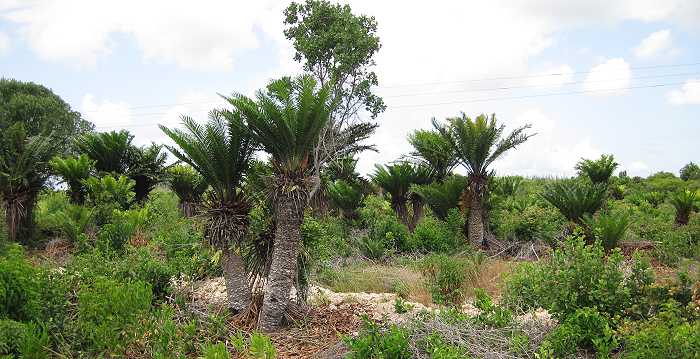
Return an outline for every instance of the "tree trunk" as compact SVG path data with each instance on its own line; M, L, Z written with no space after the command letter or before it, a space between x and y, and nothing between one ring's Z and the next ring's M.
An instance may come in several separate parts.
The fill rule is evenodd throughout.
M227 292L229 309L236 313L240 312L248 307L251 302L251 290L248 279L246 270L241 256L233 252L227 247L222 248L221 263L225 280Z
M392 203L392 207L393 207L397 215L402 222L404 224L408 227L410 227L410 223L408 213L407 202L404 198L403 200L398 200Z
M297 261L301 236L300 227L303 220L303 204L291 194L282 193L277 197L278 201L275 209L276 225L271 264L266 285L265 285L262 309L258 321L258 328L266 333L279 329L283 324L284 315L290 300L290 293L297 277Z
M8 235L8 239L13 242L19 242L26 245L29 244L33 236L34 224L34 218L33 211L36 200L36 195L32 193L27 193L4 199L5 204L6 223Z
M686 225L689 223L690 215L690 211L678 210L676 210L675 223L679 225Z
M410 231L413 232L415 229L419 221L423 218L424 214L424 204L422 199L420 196L414 195L411 200L413 212L411 222L409 226Z
M470 200L470 205L468 223L468 233L470 242L475 245L482 245L486 247L489 245L484 235L484 230L482 209L482 205L480 200L478 196L472 193Z

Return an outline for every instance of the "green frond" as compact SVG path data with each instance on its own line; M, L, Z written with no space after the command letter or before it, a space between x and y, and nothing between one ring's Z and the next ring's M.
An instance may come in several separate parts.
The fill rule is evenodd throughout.
M602 155L598 160L582 159L576 164L575 168L581 176L586 176L594 183L608 183L608 182L614 171L619 165L614 159L614 155Z

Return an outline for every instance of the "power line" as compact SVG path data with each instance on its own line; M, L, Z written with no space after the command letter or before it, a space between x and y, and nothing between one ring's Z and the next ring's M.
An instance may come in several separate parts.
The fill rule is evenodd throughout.
M520 79L535 78L558 76L566 76L587 73L591 71L577 71L569 73L552 73L546 74L528 75L474 79L470 79L451 81L440 81L436 82L383 86L378 86L377 89L417 86L423 86L472 82L495 80ZM140 105L128 107L127 110L165 107L170 107L182 105L199 104L211 104L219 101L219 99L209 101L185 102L165 104L147 105ZM630 70L639 70L661 68L686 67L700 65L700 62L692 63L664 65L657 65L630 67ZM501 87L482 89L466 90L462 92L495 91L522 88L528 88L532 86L511 86L509 87ZM673 74L653 75L645 77L633 77L632 79L652 78L673 76L693 75L697 73L690 73L686 74ZM398 95L392 95L382 96L388 98L414 96L414 94L402 94ZM103 111L95 110L97 111L83 111L83 113L99 113ZM458 91L449 91L445 92L434 92L435 94L444 93L452 93ZM540 88L545 88L549 86L540 86ZM601 80L604 81L614 81L612 80Z
M587 90L539 94L518 96L500 97L485 98L435 103L416 104L396 105L389 105L388 108L400 108L423 107L469 103L508 100L514 100L531 98L557 96L596 93L603 93L610 92L631 90L681 85L685 82L676 82L674 83L664 83L616 88L596 90ZM158 125L155 123L148 123L131 125L126 123L122 124L115 124L108 126L98 126L98 128L105 129L126 127L128 128L145 127ZM162 115L167 114L167 112L163 112L161 113L153 113Z

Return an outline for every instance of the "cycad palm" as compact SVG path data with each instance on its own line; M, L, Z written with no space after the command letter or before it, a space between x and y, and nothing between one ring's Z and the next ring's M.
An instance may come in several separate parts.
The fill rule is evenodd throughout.
M110 172L116 174L125 174L129 166L129 157L133 148L131 144L134 136L125 130L117 132L115 131L99 133L89 133L82 136L77 139L75 144L77 149L95 161L95 167L97 171L104 172Z
M179 206L181 211L184 216L189 217L195 214L196 206L201 203L202 197L208 185L202 176L190 166L180 164L168 168L167 172L169 185L171 189L177 196L179 200Z
M490 173L489 167L506 152L527 141L532 135L524 133L531 126L527 125L517 128L504 137L505 126L497 124L495 115L487 116L482 114L473 119L463 116L449 119L447 125L442 125L433 119L433 125L451 145L458 161L468 171L469 184L467 190L469 205L468 231L470 241L476 244L481 243L485 246L489 245L484 235L483 210L483 201L487 191L487 184Z
M584 216L593 214L602 207L605 199L606 187L601 184L589 184L574 180L560 180L547 186L541 196L560 211L563 216L568 220L578 225L582 225Z
M2 130L7 132L3 134L7 136L9 146L3 148L8 153L0 153L0 193L4 206L8 236L11 241L21 240L27 244L31 238L34 226L33 211L37 196L48 177L48 163L58 150L54 139L50 136L37 136L27 137L23 126L21 123Z
M683 190L671 195L670 200L676 211L675 222L680 225L684 225L688 224L690 218L690 214L700 206L700 192L696 192L688 190Z
M614 171L619 165L614 159L614 155L602 155L598 160L582 159L577 163L575 167L579 174L587 176L594 184L605 183L607 184Z
M143 147L136 147L131 150L131 154L128 162L128 174L135 182L135 200L142 204L156 185L165 179L167 154L161 150L163 146L154 143L149 146Z
M468 181L466 177L458 175L453 175L448 177L442 182L434 182L430 184L418 186L414 187L414 191L418 192L424 199L427 204L436 216L440 219L445 220L448 215L448 211L453 208L457 208Z
M66 158L56 157L50 161L50 166L54 173L62 178L67 185L71 202L75 204L80 204L84 203L85 197L85 187L82 182L90 176L94 163L87 155L83 154L77 157L64 157Z
M230 115L244 120L245 124L242 129L247 130L264 151L270 154L274 180L274 186L272 190L276 223L274 245L269 275L265 289L262 309L259 318L258 326L265 331L273 330L281 326L297 270L297 259L300 247L300 229L303 218L303 211L308 199L310 177L313 171L314 161L313 155L322 130L328 124L332 106L328 86L318 88L316 80L309 76L302 76L295 79L285 78L271 82L265 91L258 91L255 101L242 95L235 95L227 99L234 108Z
M387 193L391 195L391 205L399 218L404 224L409 225L409 216L407 203L409 198L411 187L415 182L416 174L415 168L413 164L409 162L401 162L385 166L377 165L375 171L371 179Z
M167 146L168 150L179 159L194 168L211 188L204 202L204 215L207 219L205 235L210 244L222 252L222 262L228 295L229 307L235 311L240 311L248 307L251 301L251 291L242 257L230 249L232 245L240 245L247 230L250 205L245 195L241 190L242 181L254 149L253 143L248 135L235 124L236 118L228 118L220 112L212 111L208 122L203 125L197 123L189 117L182 116L184 130L170 129L160 125L161 129L177 146Z
M409 143L415 148L411 155L418 159L431 169L434 177L438 182L442 182L451 172L457 164L457 159L455 155L454 150L450 142L445 139L438 131L417 130L408 136Z

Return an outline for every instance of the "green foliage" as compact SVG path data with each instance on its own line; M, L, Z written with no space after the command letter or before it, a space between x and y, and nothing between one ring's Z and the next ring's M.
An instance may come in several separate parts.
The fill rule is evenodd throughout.
M476 320L480 324L492 327L500 328L512 324L513 320L513 313L508 309L495 304L490 296L481 288L477 288L475 291L475 296L474 305L481 312L477 315Z
M468 183L468 178L458 175L452 175L439 182L434 182L426 185L414 186L413 190L419 194L427 204L436 216L440 219L446 219L450 210L458 208L463 193Z
M11 358L17 357L22 358L29 358L33 359L48 358L49 337L45 329L40 326L33 323L25 323L17 322L12 320L0 319L0 355L7 355Z
M387 193L390 194L392 207L400 219L406 224L408 224L408 212L407 203L412 185L421 183L425 179L424 172L419 169L419 167L409 162L400 162L393 164L384 166L380 165L376 165L372 180Z
M514 196L519 193L522 189L523 178L519 176L505 176L501 177L493 177L490 189L493 195L504 197Z
M559 357L565 357L575 353L579 348L588 349L594 349L598 356L603 358L608 357L611 351L617 348L619 343L606 318L594 309L590 308L583 308L577 310L569 316L552 332L547 336L541 347L546 351L549 349Z
M646 358L694 358L700 351L700 321L689 321L681 315L681 308L677 302L671 301L666 303L658 314L648 321L632 322L627 324L621 331L624 335L624 349L620 358L633 358L637 359Z
M168 181L169 187L178 196L183 211L186 215L190 215L194 213L188 213L184 205L194 205L199 203L202 201L202 197L208 186L208 184L200 174L189 165L174 165L167 169Z
M411 247L424 252L447 252L456 248L462 240L452 232L446 223L437 219L430 217L426 217L419 222L411 235Z
M19 321L30 321L38 318L40 314L42 304L40 294L42 290L40 280L39 282L40 272L24 259L24 253L21 247L17 245L11 245L6 248L5 253L0 259L0 319L9 319Z
M81 204L85 201L86 190L83 181L89 177L94 166L94 161L90 159L87 155L82 154L77 157L54 157L49 164L54 174L59 175L68 186L68 192L72 202L76 204Z
M696 192L688 190L683 190L673 194L670 199L671 204L676 208L676 216L675 221L677 224L684 225L688 223L690 215L692 212L697 210L700 202L700 191Z
M368 235L360 238L360 248L364 255L373 259L378 259L382 257L390 251L409 251L413 249L410 234L407 227L400 221L392 210L388 202L377 196L367 196L363 202L363 207L359 208L360 219L368 229Z
M633 296L632 293L641 291L640 287L648 286L654 281L647 270L649 263L636 258L633 265L637 268L632 277L626 278L621 267L623 258L618 249L606 257L604 249L599 242L587 245L580 234L568 237L561 247L555 250L550 259L534 263L525 263L517 267L506 277L503 294L503 301L506 305L527 308L543 307L560 318L564 318L583 308L593 308L610 318L615 317L645 300L642 296Z
M139 334L138 320L151 311L152 292L150 285L138 281L127 283L121 283L111 279L103 278L97 278L92 284L81 288L78 293L77 326L84 337L86 349L92 353L121 354L133 339L137 338Z
M614 171L619 165L614 159L614 155L607 155L603 154L598 160L583 159L577 163L575 168L581 176L586 176L595 184L607 184Z
M374 64L374 56L381 46L377 34L377 23L374 17L353 14L349 5L333 4L327 1L308 0L303 3L292 2L284 11L285 38L290 39L295 50L294 59L302 64L305 70L313 74L320 83L333 83L332 94L335 104L335 116L341 123L353 116L360 110L366 110L373 119L386 108L381 98L372 93L372 87L378 85L377 75L370 69Z
M293 176L306 176L312 165L310 158L316 145L319 141L322 129L328 124L332 110L330 89L328 85L319 87L319 82L309 75L303 75L293 79L288 77L269 82L266 91L259 91L254 100L240 94L224 98L234 107L234 111L221 111L238 130L251 136L254 142L259 144L263 150L271 155L271 162L274 172L289 178ZM231 119L241 119L236 122Z
M334 207L340 210L344 217L349 218L353 218L358 207L361 205L364 195L358 188L343 180L337 180L328 184L327 189L330 200Z
M125 174L128 171L133 150L132 141L134 136L124 129L118 132L116 131L97 133L88 133L76 139L75 146L78 151L85 154L94 161L95 170L105 173L111 173L115 175Z
M403 298L399 297L397 297L394 302L394 309L397 314L403 314L409 312L413 309L413 305L406 302Z
M681 168L680 173L680 177L683 181L696 180L700 180L700 166L699 166L693 162L690 162Z
M441 182L446 179L457 164L457 160L450 142L445 139L438 131L417 130L409 135L408 140L410 144L415 148L411 155L417 158L430 169L434 178L439 182Z
M346 337L344 340L350 351L347 358L354 359L380 359L384 358L399 359L413 358L409 348L409 335L407 331L394 325L384 329L364 316L362 329L356 338Z
M90 177L83 182L87 189L89 203L95 206L103 206L110 209L120 209L125 210L129 208L134 197L134 181L125 176L121 175L117 178L109 174L99 178L95 177Z
M422 273L426 279L426 284L430 292L435 303L459 307L464 299L464 288L467 278L467 268L465 268L468 262L456 258L441 254L433 254L423 259L421 266Z
M232 358L231 354L227 350L225 343L221 342L214 344L207 342L202 345L202 359L228 359Z
M606 190L605 186L598 184L591 185L572 180L560 180L546 186L545 191L541 194L543 198L559 210L566 219L575 223L580 223L586 214L590 215L596 212L603 204L605 198Z
M273 359L277 357L277 352L269 337L259 332L253 332L248 336L239 331L235 335L231 335L230 339L236 351L241 357L261 359Z
M539 240L543 240L548 243L552 243L556 237L561 232L564 222L559 212L555 209L549 206L531 205L526 205L522 208L504 209L496 210L492 218L492 223L494 223L494 231L498 237L511 240L523 240L528 241Z
M587 229L589 238L599 240L606 251L610 251L614 248L618 247L619 241L623 239L629 226L629 217L625 214L614 214L606 211L603 211L594 216L588 215L585 216L583 221Z
M162 151L163 145L153 144L143 147L134 147L130 152L128 175L134 182L135 202L143 203L156 185L164 181L166 177L166 166L167 154Z

